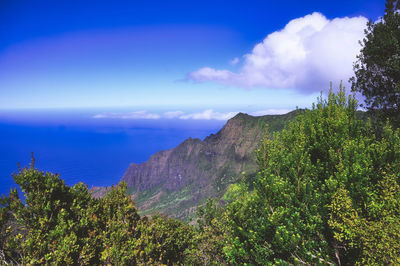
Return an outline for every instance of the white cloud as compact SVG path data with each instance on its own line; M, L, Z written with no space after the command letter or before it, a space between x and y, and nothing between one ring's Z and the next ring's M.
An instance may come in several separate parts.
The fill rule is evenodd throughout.
M93 116L93 118L98 118L96 119L103 118L122 119L157 119L161 118L161 116L157 114L151 113L146 112L148 111L135 111L137 112L123 113L104 113Z
M215 81L223 83L229 83L228 81L232 82L235 77L235 74L227 70L216 70L212 68L206 67L205 67L189 74L189 78L193 80L198 82Z
M224 113L216 112L211 109L207 109L209 110L204 110L203 112L197 113L186 114L179 117L181 119L186 119L205 120L227 120L231 118L237 114L239 112L230 112Z
M98 114L93 116L93 118L100 119L162 119L160 118L169 119L180 119L185 120L189 119L200 120L228 120L234 116L239 112L228 112L222 113L213 111L211 108L202 112L192 113L185 113L182 111L173 111L165 112L162 114L150 113L146 111L140 111L125 113L104 113Z
M292 20L282 30L271 33L260 43L253 48L252 52L244 56L244 63L238 72L233 72L226 70L219 70L208 67L189 73L188 78L197 82L211 81L234 86L248 88L255 87L278 88L289 88L308 93L328 89L330 80L336 85L342 80L346 86L348 78L353 75L352 65L361 48L358 41L364 37L364 29L368 20L363 17L347 17L330 20L316 12L310 15Z
M251 114L249 115L257 116L272 115L276 115L285 114L294 110L288 109L268 109L266 110L261 110L249 113Z
M232 66L236 65L239 61L239 59L240 58L236 57L234 59L230 61L230 63Z
M180 111L168 111L170 112L165 112L163 115L163 117L169 119L178 118L183 115L184 115L184 112Z
M188 119L197 120L227 120L235 116L239 112L217 112L212 109L208 109L201 112L190 113L186 113L182 111L169 111L162 114L151 113L147 111L140 111L125 113L103 113L92 116L97 119L154 119L173 119L190 120ZM265 110L262 110L249 113L251 115L255 116L259 116L277 114L284 114L293 111L288 109L269 109Z

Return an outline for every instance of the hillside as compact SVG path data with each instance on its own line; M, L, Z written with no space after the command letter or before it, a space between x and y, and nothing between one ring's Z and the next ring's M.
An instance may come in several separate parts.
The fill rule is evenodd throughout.
M12 189L9 196L0 197L0 264L52 264L101 265L105 264L128 265L243 265L296 264L363 265L399 265L400 243L400 185L399 181L400 157L400 130L394 130L388 122L384 127L357 118L355 101L341 90L338 95L330 93L328 102L320 98L317 105L287 125L286 129L261 142L257 151L258 174L244 182L232 183L224 195L225 204L218 204L218 200L209 200L199 209L196 226L161 215L141 216L131 197L127 196L127 183L123 182L109 189L101 188L95 193L106 192L103 198L95 198L82 181L70 187L58 175L36 169L34 156L29 167L20 168L14 179L24 193L24 199L20 199L17 189ZM218 175L208 176L204 166L215 167L228 163L232 173L246 168L247 154L254 144L245 138L256 138L266 123L277 126L281 120L262 120L241 114L229 121L220 132L201 141L189 139L174 149L156 154L145 164L133 165L127 173L127 181L132 181L131 190L138 199L145 199L153 190L158 197L141 205L143 210L151 213L155 210L165 208L178 218L192 218L189 211L203 200L203 193L219 195L234 178L217 183ZM167 179L163 180L159 175L165 175ZM145 209L145 204L154 209ZM182 207L185 200L190 203Z
M229 120L219 132L210 135L203 140L189 138L172 150L160 151L151 156L148 161L140 164L131 163L121 180L127 182L128 190L142 214L151 214L157 212L164 213L176 218L185 219L191 216L197 207L210 197L219 197L224 194L229 184L233 183L240 179L243 171L248 176L252 176L256 169L254 153L265 133L266 123L270 132L281 130L295 115L296 111L283 115L269 115L256 117L241 113ZM104 193L104 189L94 188L92 193L96 196L100 196Z

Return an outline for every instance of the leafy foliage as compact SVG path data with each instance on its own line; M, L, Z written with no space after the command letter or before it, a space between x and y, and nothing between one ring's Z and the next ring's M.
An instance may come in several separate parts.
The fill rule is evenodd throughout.
M330 93L327 100L320 99L313 109L301 115L283 131L275 134L270 138L265 138L258 152L259 173L253 191L249 191L245 183L232 186L227 195L229 202L226 208L227 222L225 252L231 263L238 264L300 263L311 264L398 263L400 237L398 233L399 215L398 208L399 200L400 146L399 131L393 131L388 124L384 129L382 139L377 139L371 129L371 123L358 120L356 116L357 103L351 96L347 99L342 88L337 95ZM385 244L380 243L379 238L387 240Z
M335 238L341 246L341 248L350 247L358 252L359 259L357 262L363 265L369 265L376 264L380 265L387 264L400 264L400 216L399 212L400 202L400 189L398 179L395 175L384 176L379 183L375 192L374 199L375 201L366 206L367 215L360 215L361 210L353 206L349 193L346 189L341 188L336 192L330 205L331 211L331 216L328 222L330 227L334 229L334 234Z
M150 219L143 219L138 228L140 235L136 241L136 248L135 253L137 253L139 263L148 264L159 264L172 265L185 260L185 251L193 248L195 232L193 227L175 219L155 215Z
M198 230L195 236L195 242L196 244L193 249L187 251L186 264L195 265L221 265L226 263L226 257L223 251L224 243L224 224L226 223L224 210L217 199L209 199L204 205L198 208L197 213L198 217L197 221L198 225Z
M9 240L10 236L10 228L8 224L8 222L10 219L10 215L8 203L8 198L4 196L3 195L0 199L0 264L4 264L10 257L9 250L6 249L6 246Z
M393 130L388 122L376 135L370 121L362 120L357 112L357 103L353 96L346 97L345 91L341 88L338 94L330 93L328 99L320 98L312 110L304 111L282 131L266 136L257 151L258 172L255 176L243 176L242 181L231 185L222 200L208 200L197 212L197 227L165 216L140 217L132 200L126 194L127 187L124 182L110 189L103 198L93 198L86 185L79 183L72 187L67 186L56 174L42 172L34 168L34 157L30 167L22 169L13 177L25 195L25 204L21 201L16 189L12 189L9 196L0 199L0 263L30 264L141 265L230 265L311 264L378 264L400 264L400 129Z
M377 22L369 21L365 33L365 37L362 43L362 49L357 61L354 65L355 77L351 78L353 90L361 92L366 98L365 102L367 108L379 117L386 119L387 117L391 118L396 126L400 126L400 24L400 16L399 12L400 6L400 1L392 0L387 0L385 14L382 20Z
M0 211L0 228L2 233L0 239L0 252L3 263L10 262L26 264L79 264L83 265L104 264L126 265L145 264L175 264L184 260L184 250L193 246L193 228L179 221L156 216L149 220L147 217L142 218L137 214L137 210L130 198L126 196L126 184L123 183L109 190L104 198L98 199L93 198L85 185L79 183L72 187L68 187L57 175L42 172L34 168L34 158L30 168L20 169L20 173L14 176L14 180L25 194L25 204L20 200L16 189L12 190L9 198L2 199ZM3 228L12 219L11 213L23 228L22 232L17 226Z

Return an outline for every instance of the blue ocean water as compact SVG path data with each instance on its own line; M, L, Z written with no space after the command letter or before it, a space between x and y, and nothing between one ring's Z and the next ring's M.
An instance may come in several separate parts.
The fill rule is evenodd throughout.
M29 166L32 151L36 160L35 167L41 170L60 174L61 178L65 180L68 185L73 185L78 182L83 182L90 186L109 186L118 182L131 162L139 163L145 161L155 152L172 148L176 146L189 137L204 139L207 135L217 132L223 125L225 121L179 120L164 119L152 120L97 120L92 118L90 114L73 113L75 114L55 113L49 114L45 112L41 113L0 113L0 194L8 194L11 187L17 187L10 174L18 172L18 162L23 166Z

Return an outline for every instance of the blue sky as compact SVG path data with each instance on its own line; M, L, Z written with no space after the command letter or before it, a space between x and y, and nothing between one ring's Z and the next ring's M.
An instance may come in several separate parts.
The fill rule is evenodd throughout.
M337 86L340 80L346 81L352 73L351 69L367 19L377 20L384 12L384 1L371 0L341 1L103 1L33 1L1 0L0 5L0 109L59 108L105 108L95 118L139 118L224 119L239 111L255 114L280 113L299 107L310 107L320 92L328 90L330 80Z

